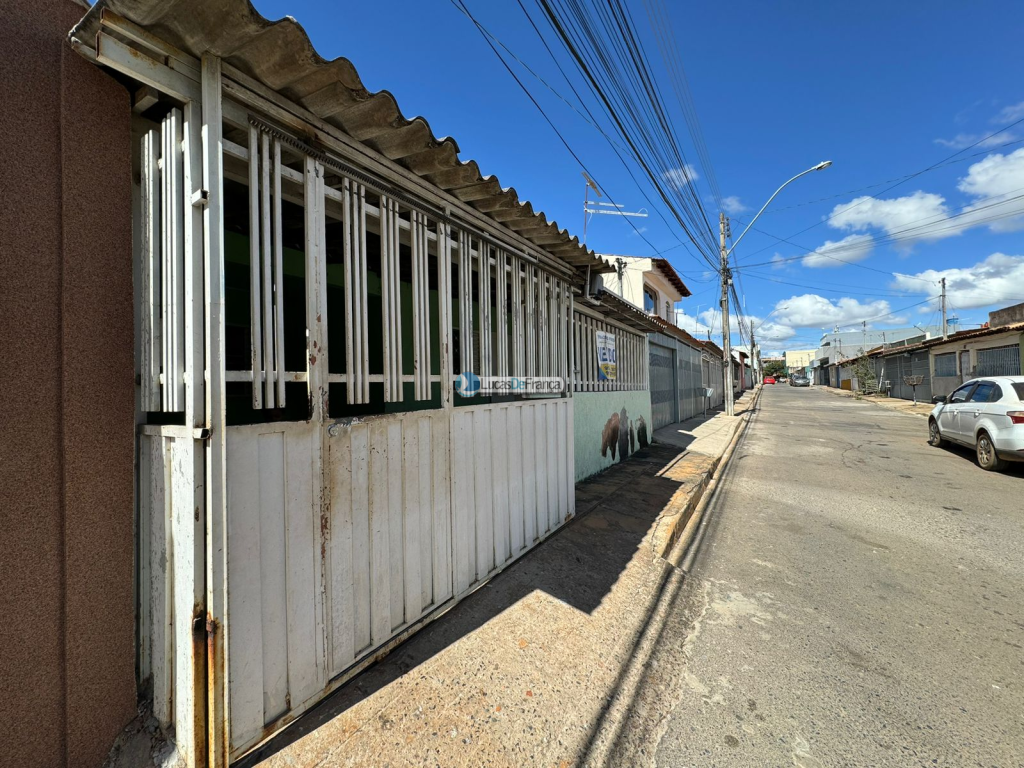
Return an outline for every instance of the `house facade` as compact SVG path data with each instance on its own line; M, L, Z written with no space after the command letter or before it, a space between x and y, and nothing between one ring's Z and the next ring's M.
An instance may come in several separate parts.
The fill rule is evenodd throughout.
M691 292L667 259L601 254L600 256L614 271L602 274L600 279L604 288L615 293L646 312L672 324L676 324L675 305L682 299L690 296Z
M80 502L87 537L63 540L64 551L110 536L56 575L98 583L87 606L54 603L55 616L76 633L59 654L53 695L59 710L81 684L84 707L52 723L42 710L29 748L70 723L92 752L72 761L78 742L61 745L50 764L97 765L142 699L186 765L223 766L241 756L572 519L575 479L604 466L596 460L577 463L577 431L583 458L631 455L651 433L647 337L653 318L587 283L615 269L459 154L453 140L435 138L423 118L405 119L388 92L367 92L348 60L322 61L295 20L268 22L244 0L107 1L87 9L69 1L56 17L50 71L73 71L69 84L54 83L54 113L69 118L50 161L66 220L56 225L77 260L63 270L82 290L67 295L76 325L55 330L76 367L76 398L94 384L106 394L86 420L72 409L62 435L89 426L88 450L68 450L63 479L80 478L59 518L76 524ZM480 381L495 377L563 382L562 388L545 394L474 393ZM113 452L103 477L67 469L104 455L108 441ZM21 669L47 668L49 648L11 656ZM37 707L12 699L9 721L20 720ZM613 445L603 445L613 413L620 423ZM35 293L32 302L55 314L54 301Z
M784 352L784 359L787 375L791 376L799 374L810 376L813 362L815 358L816 350L788 350Z
M944 396L949 394L962 383L972 378L984 376L1021 375L1022 346L1024 346L1024 304L1019 304L1005 309L990 313L988 327L975 330L964 331L951 335L947 341L936 344L930 348L930 367L933 384L931 394Z

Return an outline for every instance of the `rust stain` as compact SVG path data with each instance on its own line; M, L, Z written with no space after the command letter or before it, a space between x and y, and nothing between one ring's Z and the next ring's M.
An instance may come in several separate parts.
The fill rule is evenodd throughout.
M496 705L495 712L497 713L502 711L502 707L503 706L499 705L497 707Z
M206 755L206 691L202 688L206 684L206 668L207 660L205 611L203 605L198 603L194 605L192 617L192 673L191 678L193 706L193 715L192 730L195 740L195 755Z
M524 638L520 638L518 642L518 644L521 649L525 649L529 645L528 641Z
M527 690L525 695L528 697L533 697L533 693L532 690Z
M317 358L315 354L311 354L309 357L310 363L311 366L315 366L317 359Z
M218 681L226 681L226 675L222 665L223 657L220 651L221 636L219 622L207 611L205 620L207 686L208 700L213 702L215 694L218 689ZM216 737L227 732L227 722L217 722L217 716L227 718L227 713L214 706L206 719L208 752L210 762L219 765L227 765L227 742Z

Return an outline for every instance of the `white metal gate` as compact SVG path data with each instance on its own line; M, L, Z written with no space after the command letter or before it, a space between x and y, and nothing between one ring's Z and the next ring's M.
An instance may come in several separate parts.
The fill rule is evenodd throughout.
M106 18L119 34L98 33L96 59L168 93L176 105L142 133L139 264L141 421L139 431L140 672L152 688L156 718L174 737L188 764L226 765L307 709L441 607L468 593L565 522L574 512L573 403L571 397L456 405L453 398L454 360L481 374L570 378L573 268L498 231L476 228L449 208L430 207L410 192L346 164L344 148L329 151L303 144L307 124L223 76L220 59L188 57L114 15ZM225 221L248 211L248 338L232 337L244 363L228 364ZM290 231L300 230L302 302L289 305L285 206L302 208ZM332 417L332 386L345 406L376 407L370 389L381 386L387 414ZM243 386L252 423L228 422L227 392ZM383 364L371 367L371 327L380 331ZM370 312L369 273L380 285L381 314ZM186 74L137 52L125 40L147 46ZM344 331L329 340L328 312L344 318ZM339 270L344 275L341 300L327 301ZM300 316L299 342L287 335L288 317ZM380 243L374 266L366 243L371 236ZM453 319L458 314L461 345L456 352ZM261 120L262 108L273 112L274 126ZM228 182L237 196L224 205Z
M1021 376L1020 344L1013 344L994 348L977 350L977 366L975 376Z
M566 521L574 513L572 403L568 397L455 407L452 400L452 317L462 317L460 359L485 375L569 376L571 296L567 281L466 228L456 228L349 175L336 163L332 187L325 184L327 157L304 154L300 145L225 103L228 123L248 133L247 146L223 140L230 177L249 184L249 338L246 368L223 371L226 386L249 386L252 423L225 427L224 582L210 585L225 606L219 633L225 643L228 758L236 758L323 698L360 664L417 626L437 608L469 592ZM142 380L144 410L171 413L184 408L187 374L185 259L181 114L173 110L159 130L145 134L143 159ZM194 519L192 444L199 435L180 427L148 427L140 448L140 484L145 488L146 560L153 582L145 637L160 721L176 725L196 708L181 698L193 643L166 626L201 602L202 594L175 591L175 569L202 562L203 554L181 559L171 532ZM305 370L288 370L283 202L304 208ZM444 392L439 408L332 420L327 392L332 385L343 385L347 405L367 406L374 386L382 386L384 403L424 403ZM339 307L327 304L327 220L340 225L344 295ZM382 315L370 315L368 232L379 238ZM306 385L309 413L301 420L280 420L288 406L287 385ZM345 331L334 342L337 365L329 366L328 312L342 312ZM371 371L371 327L383 336L383 369ZM402 318L403 289L411 291L411 313ZM438 297L436 315L431 311L431 289Z
M653 429L657 429L679 421L677 412L678 402L676 382L676 373L675 350L652 342L649 345L650 385Z

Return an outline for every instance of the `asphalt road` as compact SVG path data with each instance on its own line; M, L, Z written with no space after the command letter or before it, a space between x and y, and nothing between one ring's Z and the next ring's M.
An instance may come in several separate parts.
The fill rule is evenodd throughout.
M982 472L968 451L928 447L925 420L823 392L780 385L768 387L711 505L709 527L693 568L673 602L612 761L616 766L795 766L807 768L822 766L1024 766L1024 467L1001 474Z

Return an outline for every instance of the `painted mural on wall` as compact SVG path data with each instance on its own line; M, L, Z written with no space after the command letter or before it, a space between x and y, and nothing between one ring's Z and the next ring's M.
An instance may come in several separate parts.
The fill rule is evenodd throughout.
M601 437L601 456L607 458L610 452L612 460L624 461L639 448L646 448L649 444L649 440L646 421L642 415L638 415L635 420L630 420L627 409L623 407L620 412L613 412L604 425Z

